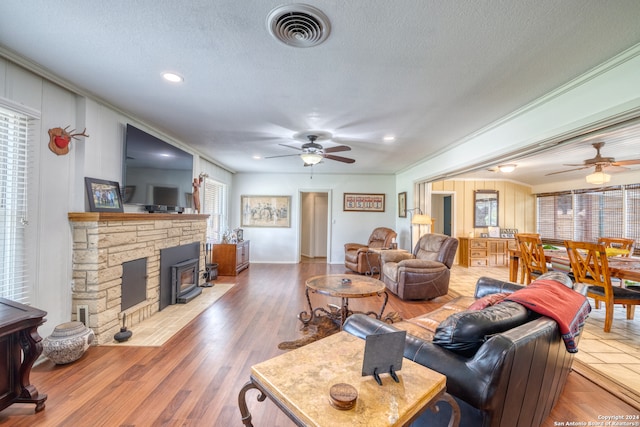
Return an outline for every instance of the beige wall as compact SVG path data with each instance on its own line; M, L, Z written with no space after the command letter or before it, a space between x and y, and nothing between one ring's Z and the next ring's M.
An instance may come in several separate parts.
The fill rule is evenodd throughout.
M473 228L473 222L474 216L473 211L475 190L497 190L499 195L499 206L498 223L500 228L518 229L519 232L535 232L536 221L535 197L530 186L509 181L501 180L445 180L431 183L431 192L446 192L455 193L453 212L453 221L455 225L452 230L456 237L468 236L471 231L476 237L482 233L487 232L487 228Z

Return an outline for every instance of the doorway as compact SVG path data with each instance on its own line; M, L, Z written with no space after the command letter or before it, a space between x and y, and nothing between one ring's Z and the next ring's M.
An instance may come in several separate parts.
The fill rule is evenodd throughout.
M300 232L300 262L330 262L328 249L329 247L329 192L323 191L300 191L301 209Z
M431 197L431 215L434 219L433 232L447 235L453 237L455 234L455 192L432 192Z

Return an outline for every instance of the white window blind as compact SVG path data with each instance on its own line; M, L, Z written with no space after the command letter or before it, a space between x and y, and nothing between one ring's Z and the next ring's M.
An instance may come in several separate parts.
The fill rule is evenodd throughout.
M29 154L28 156L29 120L27 116L0 107L0 283L0 296L17 302L28 303L28 275L26 249L28 171Z
M209 214L207 233L207 242L220 242L223 233L226 228L226 185L206 177L204 178L203 211L204 214Z

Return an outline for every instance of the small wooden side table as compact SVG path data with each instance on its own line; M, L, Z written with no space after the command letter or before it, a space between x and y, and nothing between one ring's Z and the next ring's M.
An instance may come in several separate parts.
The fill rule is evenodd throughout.
M376 274L382 275L382 253L386 252L387 253L408 253L408 251L403 249L374 248L369 248L366 254L367 263L369 267L369 272L368 274L372 276ZM376 254L378 255L377 259L378 261L377 265L372 264L369 257L370 254Z
M246 402L246 392L252 389L259 390L258 401L263 401L268 396L297 426L316 426L365 425L369 427L386 426L407 426L428 408L437 411L438 402L448 402L453 409L449 426L459 426L460 411L456 401L446 391L446 376L407 359L403 360L402 369L396 373L400 381L396 383L388 374L381 375L382 386L378 385L373 376L361 376L365 341L346 332L340 332L331 336L252 366L250 380L241 390L237 399L244 426L252 426L252 418ZM329 392L331 386L338 383L351 384L357 391L358 396L354 408L349 410L339 410L330 405Z

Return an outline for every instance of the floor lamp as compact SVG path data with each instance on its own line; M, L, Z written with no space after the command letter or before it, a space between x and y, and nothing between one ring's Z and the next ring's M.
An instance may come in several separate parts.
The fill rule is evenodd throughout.
M424 215L419 208L415 208L408 211L417 211L418 213L412 215L411 224L411 231L410 236L411 240L410 249L413 250L413 226L418 225L420 234L420 226L427 225L431 226L433 222L432 218L428 215Z

